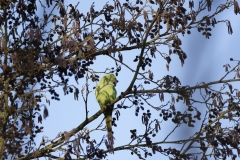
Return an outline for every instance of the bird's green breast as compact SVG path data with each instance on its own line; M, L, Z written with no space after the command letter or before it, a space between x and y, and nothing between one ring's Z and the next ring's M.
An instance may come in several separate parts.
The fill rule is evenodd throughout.
M100 105L101 106L107 105L109 103L116 98L116 90L114 86L115 85L110 84L108 85L106 85L102 87L98 86L97 85L95 93L96 97L96 98L98 102Z

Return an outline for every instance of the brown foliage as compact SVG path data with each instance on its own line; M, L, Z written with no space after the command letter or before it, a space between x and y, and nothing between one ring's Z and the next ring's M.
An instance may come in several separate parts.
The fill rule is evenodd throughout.
M135 108L135 116L142 114L141 123L145 128L144 132L133 128L129 133L130 141L128 145L111 148L112 151L130 150L131 153L143 159L158 153L173 159L193 159L200 153L202 159L206 159L211 156L207 151L212 150L215 158L225 158L229 156L236 160L235 149L239 155L240 131L238 124L240 114L239 103L240 92L231 83L239 80L239 63L231 69L229 64L224 65L226 73L220 80L196 85L192 87L188 86L182 86L180 80L175 76L166 75L161 79L156 79L153 71L149 68L153 67L153 59L157 59L159 55L166 60L166 66L168 71L172 62L171 55L177 55L183 67L188 55L181 48L183 43L177 34L190 34L195 27L207 40L212 36L211 32L215 25L221 22L226 22L228 34L232 34L233 30L229 20L216 20L215 16L229 8L233 8L235 14L239 14L240 10L237 0L226 1L212 12L212 0L201 1L197 2L190 0L188 10L184 0L153 0L145 1L139 0L135 2L115 0L105 4L101 10L96 11L93 3L88 13L84 14L78 6L64 4L63 0L54 0L38 1L42 6L37 6L37 0L0 0L0 69L0 154L3 159L33 159L39 157L43 157L71 159L75 156L82 159L105 158L110 151L105 149L106 136L99 141L90 138L90 132L85 126L97 118L103 111L99 111L92 116L88 118L88 95L93 91L89 89L89 79L96 83L100 78L97 72L90 69L99 56L105 55L111 58L116 64L116 68L108 69L103 73L113 73L118 74L123 66L132 71L134 75L128 86L110 105L118 103L112 125L117 126L121 109ZM55 89L61 86L65 95L74 94L74 99L78 100L81 93L85 103L86 113L86 119L71 131L60 133L53 140L43 137L41 145L37 149L34 140L38 133L45 131L42 120L49 116L47 105L50 105L50 97L46 97L46 92L51 93L51 100L60 100L59 94ZM155 141L154 137L158 134L163 122L177 124L170 134L177 128L185 124L189 127L194 127L195 122L202 120L202 124L198 132L189 139L171 142L175 144L182 144L184 148L165 148L160 145L168 142L166 141ZM126 62L124 52L131 50L139 50L133 62L137 67L132 70ZM86 78L86 85L80 89L68 82L72 76L77 83L80 78ZM207 112L203 121L201 113L194 103L206 105ZM222 127L220 121L224 119L235 122L234 126L227 128ZM158 95L161 106L157 107L151 104L150 100ZM187 107L186 111L181 111L175 106L182 101ZM159 50L162 45L169 46L169 53L163 53ZM193 99L193 95L199 90L203 101ZM235 79L226 79L226 75L236 71ZM199 153L191 152L194 143L198 144ZM37 15L37 7L41 7L45 10L42 16ZM216 84L224 84L219 90L215 90L210 87ZM52 154L60 149L64 154L59 157ZM159 112L160 117L152 117L152 110ZM148 84L155 84L153 89L145 89ZM204 17L199 15L205 10L210 11ZM171 100L167 102L166 95L171 95ZM95 130L102 130L101 123ZM86 148L82 147L83 142L87 143ZM127 105L126 101L130 101L133 105ZM52 14L54 10L58 11L57 15ZM114 58L117 53L119 58ZM47 28L52 24L53 28ZM137 80L144 82L139 84Z

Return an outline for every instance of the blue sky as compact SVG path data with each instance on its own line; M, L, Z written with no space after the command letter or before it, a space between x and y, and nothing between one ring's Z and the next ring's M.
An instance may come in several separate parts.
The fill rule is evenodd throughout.
M232 67L236 63L228 61L232 57L238 60L239 42L238 38L240 34L240 25L239 16L235 16L232 8L220 15L217 19L230 19L233 29L233 35L229 35L227 32L227 26L223 23L219 24L213 29L212 36L209 40L196 31L195 29L191 30L192 34L183 36L179 35L183 42L182 48L187 54L188 58L187 58L183 67L177 56L173 55L172 57L172 62L170 65L170 71L167 71L165 66L166 62L159 56L153 62L154 67L150 69L154 72L154 78L160 78L168 74L168 75L177 76L183 85L188 85L192 86L204 81L207 82L218 80L225 74L224 68L222 66L228 62ZM41 142L42 136L46 136L50 139L55 138L59 132L69 131L80 124L85 118L85 109L83 100L80 95L78 102L75 100L72 94L65 96L64 95L61 88L59 88L61 101L51 101L51 105L48 106L49 112L49 117L43 121L44 132L38 135L36 141L37 145ZM141 114L137 117L135 117L135 108L125 110L120 110L121 114L120 119L117 123L118 127L113 128L115 140L115 147L129 143L130 132L128 130L138 128L138 132L140 135L142 126L141 123ZM123 91L128 87L129 81L133 78L133 73L123 67L121 73L120 71L118 78L119 83L116 87L118 94ZM101 72L108 68L114 67L116 63L106 56L98 56L92 68L99 72ZM96 85L91 82L89 87L93 92L90 93L88 102L89 116L91 116L99 110L99 106L95 99L94 90L91 89ZM184 127L176 132L169 140L176 140L180 138L187 138L197 130L188 127ZM161 141L171 130L175 126L168 122L161 124L161 129L154 140ZM110 155L108 159L121 160L125 158L134 160L139 158L136 156L131 156L130 151L122 151L118 152L115 152L114 156ZM122 52L124 61L134 68L135 64L131 62L140 51L135 49L134 51ZM80 1L79 10L84 13L88 12L93 1L94 0L90 0L86 1ZM91 139L95 139L100 140L106 133L102 131L97 131L90 134ZM103 115L87 126L87 129L91 130L97 126L103 119ZM108 1L95 1L95 9L98 10ZM77 86L80 90L84 84L84 80L79 80L79 84L78 86L72 78L71 82ZM158 98L152 101L156 106L161 104ZM162 47L161 52L168 53L167 47ZM155 111L151 109L153 115L158 116L159 112ZM159 156L154 156L149 160L159 159ZM73 5L77 3L77 1L70 1ZM239 87L239 84L234 84L234 87ZM70 2L65 1L65 5Z

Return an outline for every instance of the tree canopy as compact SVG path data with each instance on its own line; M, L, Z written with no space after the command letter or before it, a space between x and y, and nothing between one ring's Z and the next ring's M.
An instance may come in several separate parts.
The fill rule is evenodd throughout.
M172 63L177 63L176 55L182 67L191 53L187 53L181 48L184 44L183 37L188 36L197 31L209 41L212 36L212 31L218 24L225 24L230 37L233 33L233 28L229 19L218 19L217 15L225 13L228 8L232 10L234 16L240 14L240 9L237 0L227 0L223 1L211 0L186 1L182 0L128 0L124 1L116 0L106 1L98 11L93 2L86 13L82 12L81 2L74 4L61 0L0 0L0 120L0 151L1 159L10 159L25 160L46 157L53 159L105 159L113 152L127 151L140 159L146 159L151 156L160 155L173 159L218 159L225 159L229 157L235 160L240 153L239 147L240 137L239 118L240 114L239 103L240 91L234 87L235 82L240 81L239 61L231 58L235 66L224 65L226 72L221 78L210 82L199 82L195 85L184 85L177 76L167 74L161 77L159 72L170 71ZM118 138L114 139L115 143L112 149L107 142L105 123L98 117L106 111L107 107L101 109L90 105L90 96L94 94L96 85L101 77L108 73L113 73L117 78L127 77L121 90L117 90L117 97L106 106L114 106L112 122L114 131L122 121L126 127L131 119L138 119L140 125L130 126L131 130L122 130L123 135L128 142L126 145L117 146ZM68 131L62 131L53 139L42 138L42 143L38 147L35 142L39 133L44 133L44 126L42 122L51 114L48 109L52 101L62 101L61 92L66 96L72 95L85 111L79 114L83 120L75 127ZM179 129L184 127L193 128L197 131L189 138L172 141L168 140L171 135ZM166 135L162 135L161 130L164 125L174 126ZM126 119L122 119L124 110L134 110L133 114ZM96 63L106 66L103 70L99 70ZM89 113L90 108L95 108L95 113ZM88 126L95 121L95 127ZM164 53L163 48L167 48L168 52ZM169 143L173 147L164 147ZM132 74L126 74L127 70ZM161 135L161 139L155 138ZM59 150L62 154L56 154ZM165 67L161 67L163 62Z

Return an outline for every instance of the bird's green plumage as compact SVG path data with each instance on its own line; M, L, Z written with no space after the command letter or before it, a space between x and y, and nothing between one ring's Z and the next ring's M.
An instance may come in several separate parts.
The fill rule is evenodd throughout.
M108 107L105 111L104 113L106 121L107 130L108 134L108 139L111 145L113 145L112 127L112 116L113 106L106 106L113 101L116 97L117 92L115 88L115 87L117 80L114 74L105 74L107 75L103 76L96 87L95 94L97 100L101 108L101 109L105 109L105 107Z

